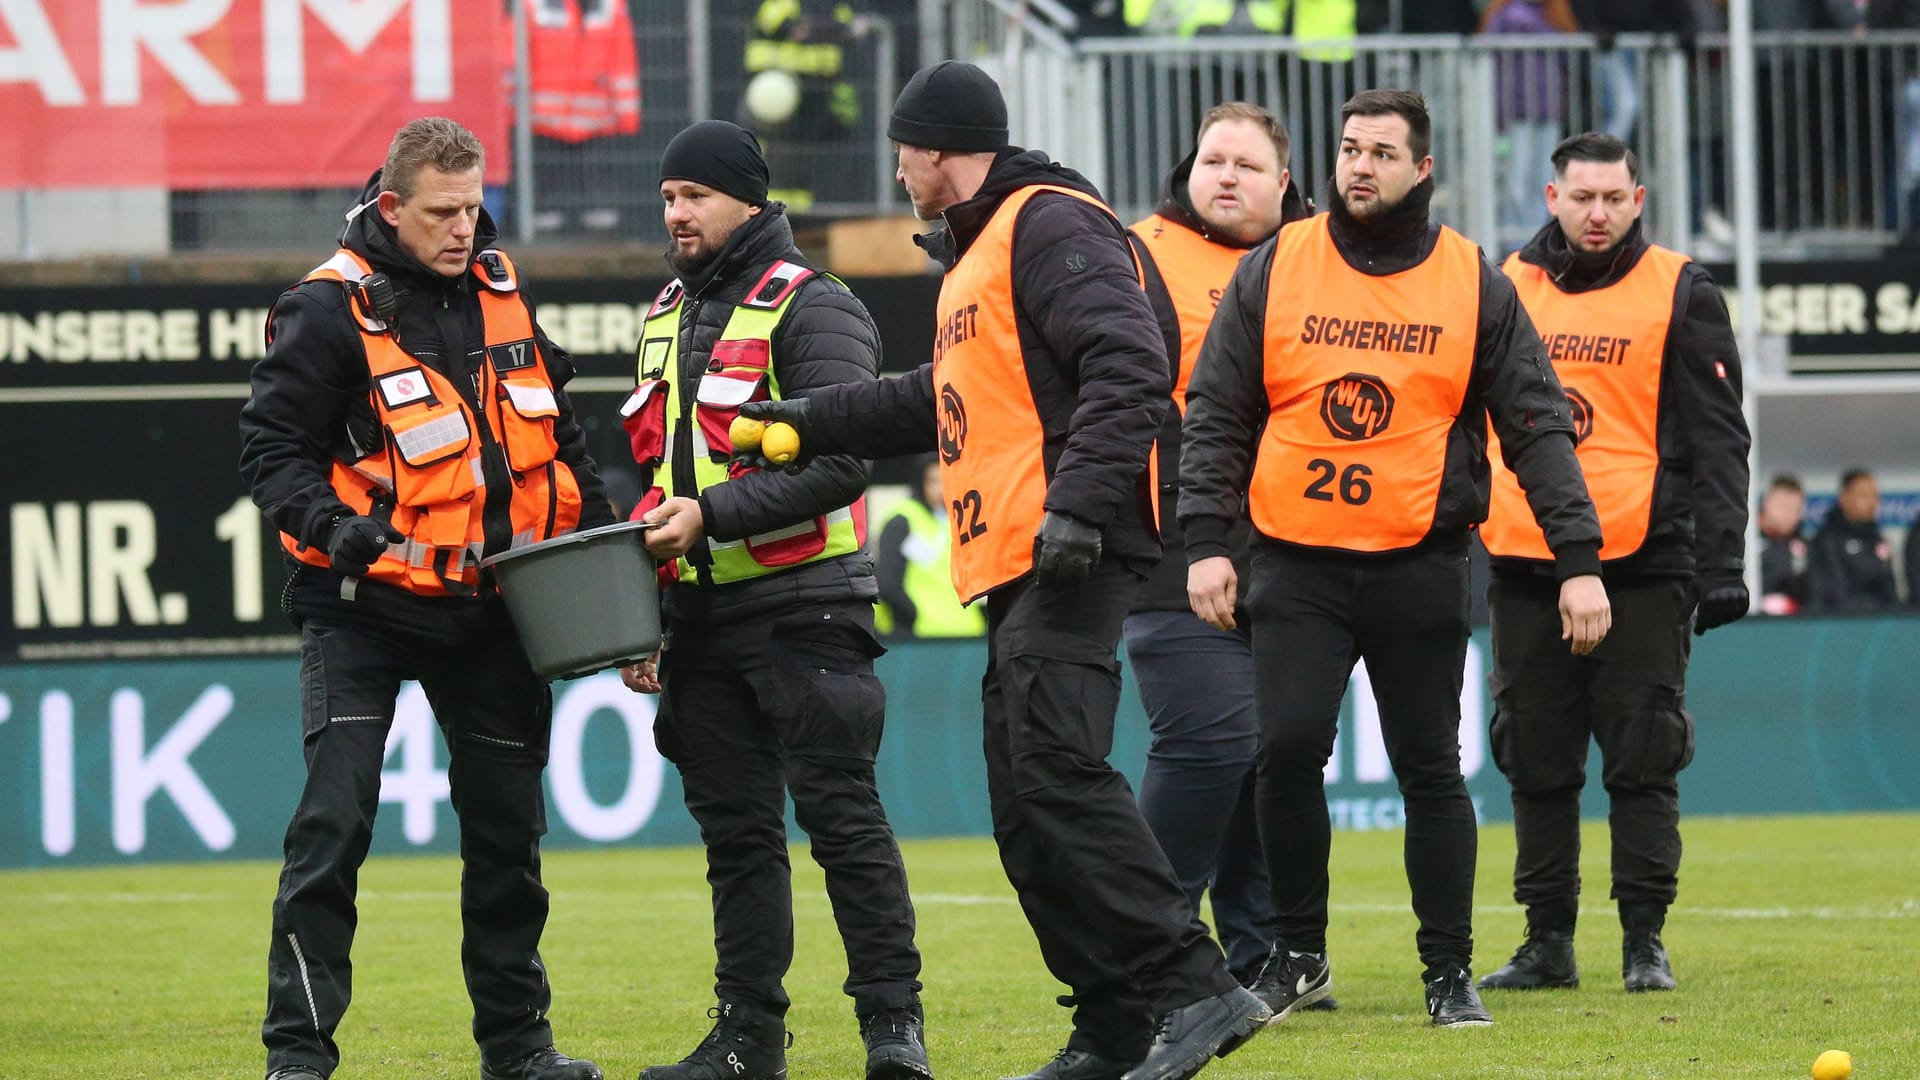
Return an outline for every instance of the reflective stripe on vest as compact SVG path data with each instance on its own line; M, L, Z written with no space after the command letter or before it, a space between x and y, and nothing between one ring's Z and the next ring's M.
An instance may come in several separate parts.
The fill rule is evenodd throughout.
M1600 556L1603 561L1630 556L1644 544L1650 527L1658 465L1658 409L1663 359L1680 275L1690 259L1667 249L1651 245L1624 278L1604 288L1569 295L1556 287L1545 270L1511 255L1503 267L1539 332L1566 396L1576 435L1576 454L1599 517L1603 541ZM1496 435L1488 433L1492 484L1489 517L1480 530L1490 555L1548 560L1553 557L1515 475L1504 464Z
M980 606L963 606L951 583L951 533L942 514L938 520L928 507L913 497L898 500L889 516L903 518L909 526L909 538L902 551L906 564L903 585L916 610L911 632L918 637L966 637L983 635L986 631L985 612ZM883 601L876 606L876 627L883 633L894 629L893 614Z
M678 351L683 291L677 279L662 290L642 328L636 388L620 410L636 463L643 469L643 488L651 488L635 516L671 496L691 497L746 470L730 464L731 446L728 430L743 403L780 397L771 339L802 284L816 272L797 264L779 261L767 269L732 313L713 346L710 361L689 402L682 399ZM865 497L816 518L738 540L707 539L711 581L716 584L748 579L795 566L839 557L863 548L866 539ZM694 491L678 491L673 478L672 449L684 412L690 424ZM675 562L669 576L688 583L697 579L697 567L684 556Z
M1477 333L1481 255L1472 243L1444 226L1432 254L1419 265L1391 276L1369 276L1351 268L1332 244L1326 214L1282 228L1273 261L1287 273L1272 275L1266 307L1265 379L1270 415L1260 442L1250 493L1252 523L1266 536L1298 545L1359 552L1387 552L1417 545L1432 528L1444 475L1448 434L1466 398Z
M1159 269L1175 311L1180 330L1181 349L1172 398L1183 416L1186 408L1186 393L1193 369L1221 295L1247 250L1213 242L1190 228L1153 214L1130 228L1142 240Z
M467 595L478 589L478 559L485 551L486 490L482 454L497 439L514 483L508 497L512 549L570 532L578 523L581 503L578 484L569 466L558 460L553 428L560 411L556 391L510 261L500 251L484 251L474 260L487 360L478 367L483 415L476 418L457 387L442 374L406 353L351 287L372 272L368 263L344 248L303 279L342 281L364 346L370 381L369 398L383 443L355 462L334 460L329 481L336 495L357 513L388 521L408 539L391 547L363 577L423 595ZM282 533L282 546L301 562L328 567L327 554Z
M939 295L932 376L937 396L942 480L953 538L952 577L958 597L968 602L1030 571L1048 483L1043 455L1045 434L1033 397L1017 326L1011 260L1017 217L1027 201L1044 191L1064 195L1113 214L1100 200L1070 188L1034 184L1008 195L959 261L946 273Z

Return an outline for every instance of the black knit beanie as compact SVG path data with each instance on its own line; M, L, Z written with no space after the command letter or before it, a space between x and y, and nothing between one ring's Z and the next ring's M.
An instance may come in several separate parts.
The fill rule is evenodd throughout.
M898 95L891 114L887 134L893 141L924 149L982 152L998 151L1008 144L1008 113L1003 95L995 81L977 66L961 61L945 61L916 72Z
M668 144L661 159L659 179L693 181L753 205L766 204L769 188L769 168L756 137L745 129L726 121L708 120L693 124L676 135Z

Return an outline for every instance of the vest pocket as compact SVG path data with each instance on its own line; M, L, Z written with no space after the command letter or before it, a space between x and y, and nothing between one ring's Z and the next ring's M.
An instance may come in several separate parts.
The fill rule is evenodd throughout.
M555 461L515 477L516 490L511 507L513 534L510 547L517 548L572 531L581 519L582 501L578 483L571 468L564 463Z
M825 550L828 537L828 523L824 517L817 518L783 529L744 538L745 547L756 563L766 567L788 566L806 561Z
M642 467L652 468L664 461L666 450L666 407L670 387L664 379L654 379L641 382L620 407L621 423L628 436L633 460Z
M501 439L510 467L520 473L554 461L557 445L553 432L554 418L559 415L557 399L551 387L543 381L507 379L499 384L502 426Z
M748 370L722 370L707 373L702 377L695 394L695 412L697 423L695 452L716 456L724 460L732 453L730 427L745 402L768 399L767 380L764 371Z
M475 469L466 456L472 442L472 430L463 408L455 407L425 411L411 416L390 418L387 425L388 441L397 460L394 472L395 499L403 505L422 506L457 500L470 496L477 488Z

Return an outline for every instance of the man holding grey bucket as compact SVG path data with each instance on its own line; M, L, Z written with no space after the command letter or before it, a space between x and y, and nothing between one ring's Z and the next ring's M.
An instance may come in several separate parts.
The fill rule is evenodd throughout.
M680 770L686 803L705 841L713 896L716 969L714 1027L681 1062L645 1068L641 1080L785 1080L789 998L782 984L795 950L784 803L790 793L798 823L809 835L849 960L846 982L867 1051L867 1080L926 1080L932 1076L924 1046L915 919L901 856L876 790L875 768L886 698L872 663L883 651L873 633L874 573L865 545L866 463L851 456L824 457L802 475L732 464L730 426L748 401L798 397L832 384L875 380L881 346L870 314L843 284L817 269L795 246L783 203L768 202L769 170L754 135L728 122L705 120L677 134L664 151L659 179L675 279L658 295L642 327L636 389L620 410L645 491L633 516L656 523L646 542L663 567L666 644L660 658L622 671L630 689L662 695L655 731L658 748Z
M449 119L426 118L404 125L348 218L336 253L278 299L267 320L268 350L251 372L251 397L240 414L241 470L255 500L281 533L290 569L281 607L301 632L301 723L307 780L285 836L285 862L272 912L268 1006L263 1030L268 1080L321 1080L341 1061L334 1035L351 997L357 874L371 844L385 745L403 679L420 681L448 745L451 800L460 825L462 956L484 1080L601 1080L599 1068L554 1050L547 974L537 951L549 908L539 862L552 699L546 683L534 673L482 558L612 520L607 500L565 392L572 364L541 332L514 263L492 247L496 229L481 204L484 150L472 133Z

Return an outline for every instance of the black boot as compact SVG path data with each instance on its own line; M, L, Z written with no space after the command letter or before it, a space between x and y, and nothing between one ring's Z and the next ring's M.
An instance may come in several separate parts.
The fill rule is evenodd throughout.
M1005 1080L1122 1080L1136 1062L1125 1062L1104 1058L1092 1052L1067 1048L1060 1051L1056 1057L1033 1072Z
M570 1058L557 1052L552 1046L546 1046L507 1063L491 1064L483 1060L480 1072L481 1080L603 1080L602 1071L591 1061Z
M1125 1074L1125 1080L1186 1080L1200 1071L1212 1057L1225 1057L1262 1029L1273 1017L1270 1008L1251 991L1236 985L1231 990L1167 1011L1157 1018L1155 1036L1144 1061Z
M787 1069L784 1050L792 1044L782 1019L748 1005L723 1000L707 1012L716 1023L699 1045L677 1064L648 1066L640 1074L640 1080L787 1080Z
M1666 907L1656 904L1622 904L1619 910L1623 933L1623 951L1622 970L1625 989L1629 992L1674 990L1677 986L1661 938Z
M1579 978L1574 949L1575 908L1571 905L1540 905L1529 908L1527 938L1505 966L1481 978L1478 983L1480 989L1525 990L1578 987Z
M867 1050L866 1080L932 1080L933 1075L925 1048L923 1014L919 1006L909 1008L883 1009L862 1017L860 1026L863 1040Z

